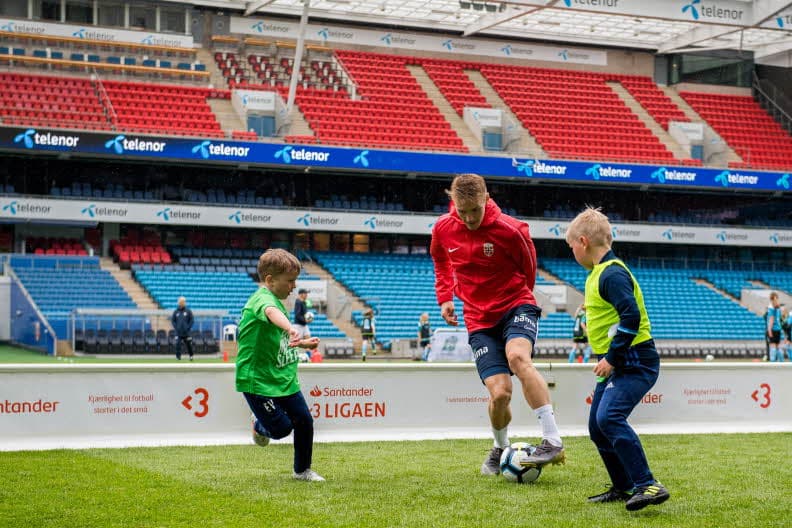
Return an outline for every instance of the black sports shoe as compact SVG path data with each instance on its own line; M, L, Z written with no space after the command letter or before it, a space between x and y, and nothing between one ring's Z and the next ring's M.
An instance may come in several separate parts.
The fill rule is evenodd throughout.
M542 467L548 464L556 465L565 463L565 451L563 447L555 446L545 439L536 448L533 454L522 460L519 464L523 467Z
M632 493L627 492L615 489L614 487L610 487L608 490L600 494L588 497L586 501L593 503L622 502L626 501L632 497Z
M493 447L481 467L481 475L498 475L500 472L500 459L503 452L503 449L499 447Z
M655 481L652 485L637 487L634 491L633 496L626 502L626 510L633 511L639 510L649 505L658 505L664 502L670 498L670 493L659 481Z

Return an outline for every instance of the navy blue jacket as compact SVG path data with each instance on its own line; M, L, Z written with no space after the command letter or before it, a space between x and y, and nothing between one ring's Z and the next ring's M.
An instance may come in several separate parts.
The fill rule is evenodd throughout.
M177 308L173 313L171 321L177 336L182 337L189 337L193 324L193 313L189 308L185 307L186 308Z

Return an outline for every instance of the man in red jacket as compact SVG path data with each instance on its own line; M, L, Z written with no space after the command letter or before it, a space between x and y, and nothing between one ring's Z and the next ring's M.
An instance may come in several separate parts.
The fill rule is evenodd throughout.
M512 373L520 380L526 401L535 412L542 427L543 438L535 453L522 464L532 466L563 463L565 456L562 441L555 420L547 383L531 362L541 312L532 293L536 274L536 254L527 224L504 214L489 196L484 179L476 174L460 174L453 180L450 191L446 191L452 201L451 210L437 221L432 232L431 253L435 267L437 300L441 307L441 316L451 326L459 325L453 302L454 293L464 304L464 318L479 375L490 394L489 411L495 445L481 467L481 474L498 475L500 456L509 443L507 428L511 418Z

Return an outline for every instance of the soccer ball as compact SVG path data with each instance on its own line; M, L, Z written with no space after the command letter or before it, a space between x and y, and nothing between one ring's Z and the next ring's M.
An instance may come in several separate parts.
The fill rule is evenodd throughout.
M308 311L305 315L305 319L306 323L309 323L313 321L314 319L314 313L310 311Z
M520 462L532 454L536 448L535 446L524 442L517 442L504 449L500 461L500 465L501 473L506 480L517 483L527 483L536 481L542 473L542 467L524 467L520 465Z

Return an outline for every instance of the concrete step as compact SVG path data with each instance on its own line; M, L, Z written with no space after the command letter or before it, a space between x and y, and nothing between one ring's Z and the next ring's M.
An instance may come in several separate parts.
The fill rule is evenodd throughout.
M675 157L680 160L690 158L690 154L659 124L654 119L646 110L629 92L621 83L611 81L605 82L619 97L625 104Z
M150 296L132 276L131 271L127 270L122 270L110 257L102 257L100 260L100 268L109 271L125 291L135 303L139 309L148 310L158 310L160 308Z
M221 126L221 128L229 137L232 131L245 131L247 127L233 108L230 100L220 99L208 99L207 102L212 110Z
M456 112L451 105L425 71L422 66L416 65L408 65L407 67L424 91L433 102L471 153L478 152L483 152L483 148L480 142L473 134L460 116Z
M315 136L314 132L311 128L298 106L295 104L290 114L290 121L291 123L289 127L288 135Z
M511 153L537 158L548 158L547 154L538 143L534 137L524 128L521 122L502 98L497 93L484 76L477 70L466 70L465 72L471 81L485 98L492 108L500 109L506 118L516 125L520 140L512 148L508 149Z

